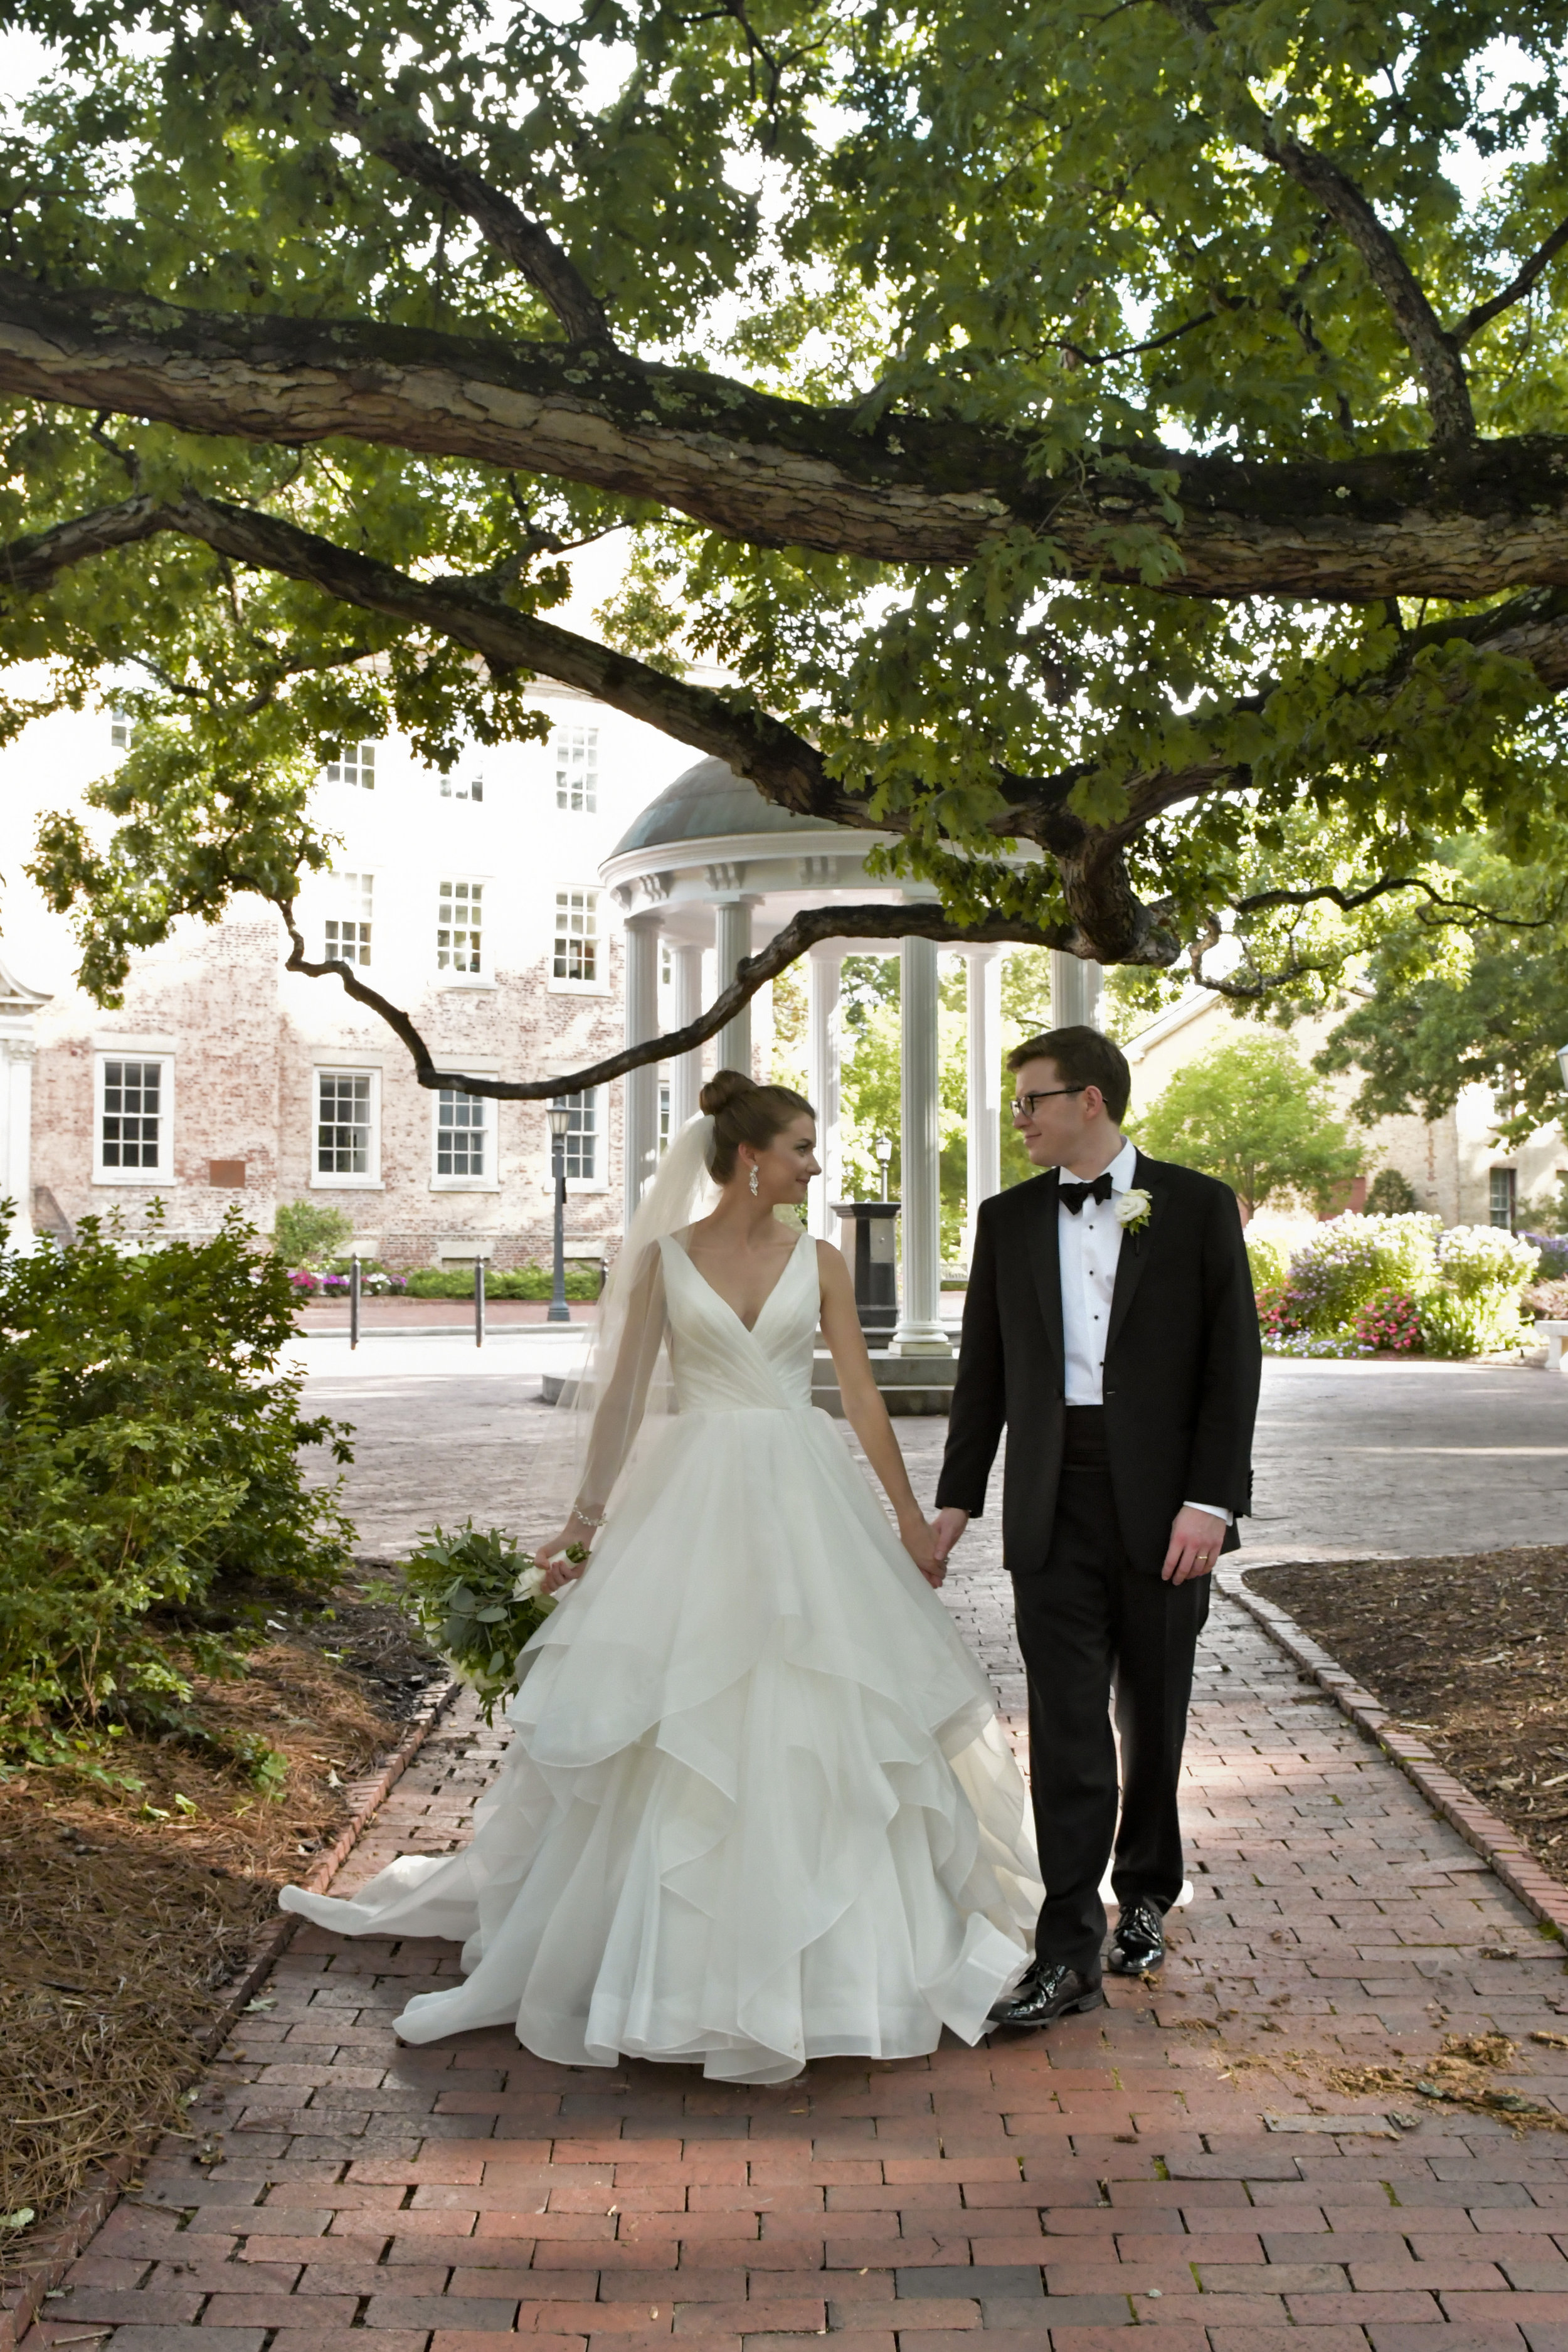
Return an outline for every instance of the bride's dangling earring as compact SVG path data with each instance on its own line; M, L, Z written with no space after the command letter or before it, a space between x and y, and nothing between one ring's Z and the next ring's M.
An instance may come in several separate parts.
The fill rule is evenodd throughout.
M759 1174L757 1167L753 1164L749 1173L749 1189L753 1197L757 1196L759 1190Z

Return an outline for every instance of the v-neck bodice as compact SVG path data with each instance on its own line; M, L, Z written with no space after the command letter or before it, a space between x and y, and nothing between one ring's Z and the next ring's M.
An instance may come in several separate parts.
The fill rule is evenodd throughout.
M679 1408L682 1412L808 1409L810 1405L813 1345L820 1309L816 1243L804 1233L751 1328L700 1273L685 1248L672 1236L660 1241L671 1361Z

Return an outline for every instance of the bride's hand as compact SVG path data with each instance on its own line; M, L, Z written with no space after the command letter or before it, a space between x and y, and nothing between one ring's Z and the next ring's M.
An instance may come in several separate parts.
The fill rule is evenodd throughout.
M592 1541L594 1530L586 1527L574 1515L561 1532L540 1546L534 1556L534 1563L542 1571L545 1592L553 1593L565 1584L581 1577L587 1564L587 1549ZM578 1550L583 1556L574 1560L565 1557L569 1549Z
M933 1590L940 1590L946 1574L946 1562L938 1554L934 1530L922 1515L917 1515L900 1524L900 1535L901 1542L919 1570Z

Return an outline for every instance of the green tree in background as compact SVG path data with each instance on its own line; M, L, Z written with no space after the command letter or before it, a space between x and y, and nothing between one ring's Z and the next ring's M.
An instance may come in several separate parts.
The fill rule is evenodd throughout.
M941 903L804 908L757 982L817 936L1003 938L1164 972L1233 933L1265 991L1331 975L1342 914L1414 903L1452 918L1446 842L1494 828L1509 860L1539 861L1568 803L1568 438L1561 429L1567 330L1568 2L1228 0L1085 8L1073 0L916 0L895 11L813 0L584 0L500 12L422 0L11 0L7 27L45 46L52 70L0 117L0 661L29 665L0 722L116 695L136 724L124 763L97 787L101 829L66 809L44 831L37 872L81 927L86 984L111 1001L132 952L247 891L290 910L300 877L331 856L310 797L323 756L395 726L429 761L541 731L529 680L554 677L736 767L780 806L889 837L886 871L929 880ZM637 556L603 640L559 623L575 548L624 527ZM400 1027L424 1084L440 1083L406 1016L350 966L316 965ZM476 1088L552 1093L560 1071Z
M1142 1149L1155 1158L1171 1160L1217 1177L1234 1190L1248 1215L1268 1200L1296 1195L1321 1208L1328 1205L1335 1190L1359 1171L1363 1153L1333 1114L1327 1086L1308 1070L1289 1039L1256 1030L1219 1045L1176 1073L1152 1106L1129 1126Z

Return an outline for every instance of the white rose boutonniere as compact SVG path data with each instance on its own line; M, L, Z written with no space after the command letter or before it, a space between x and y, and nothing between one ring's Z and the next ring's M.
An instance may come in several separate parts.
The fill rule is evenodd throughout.
M1114 1202L1114 1214L1120 1226L1134 1237L1135 1245L1139 1243L1151 1219L1153 1203L1152 1194L1143 1188L1131 1188L1117 1196Z

